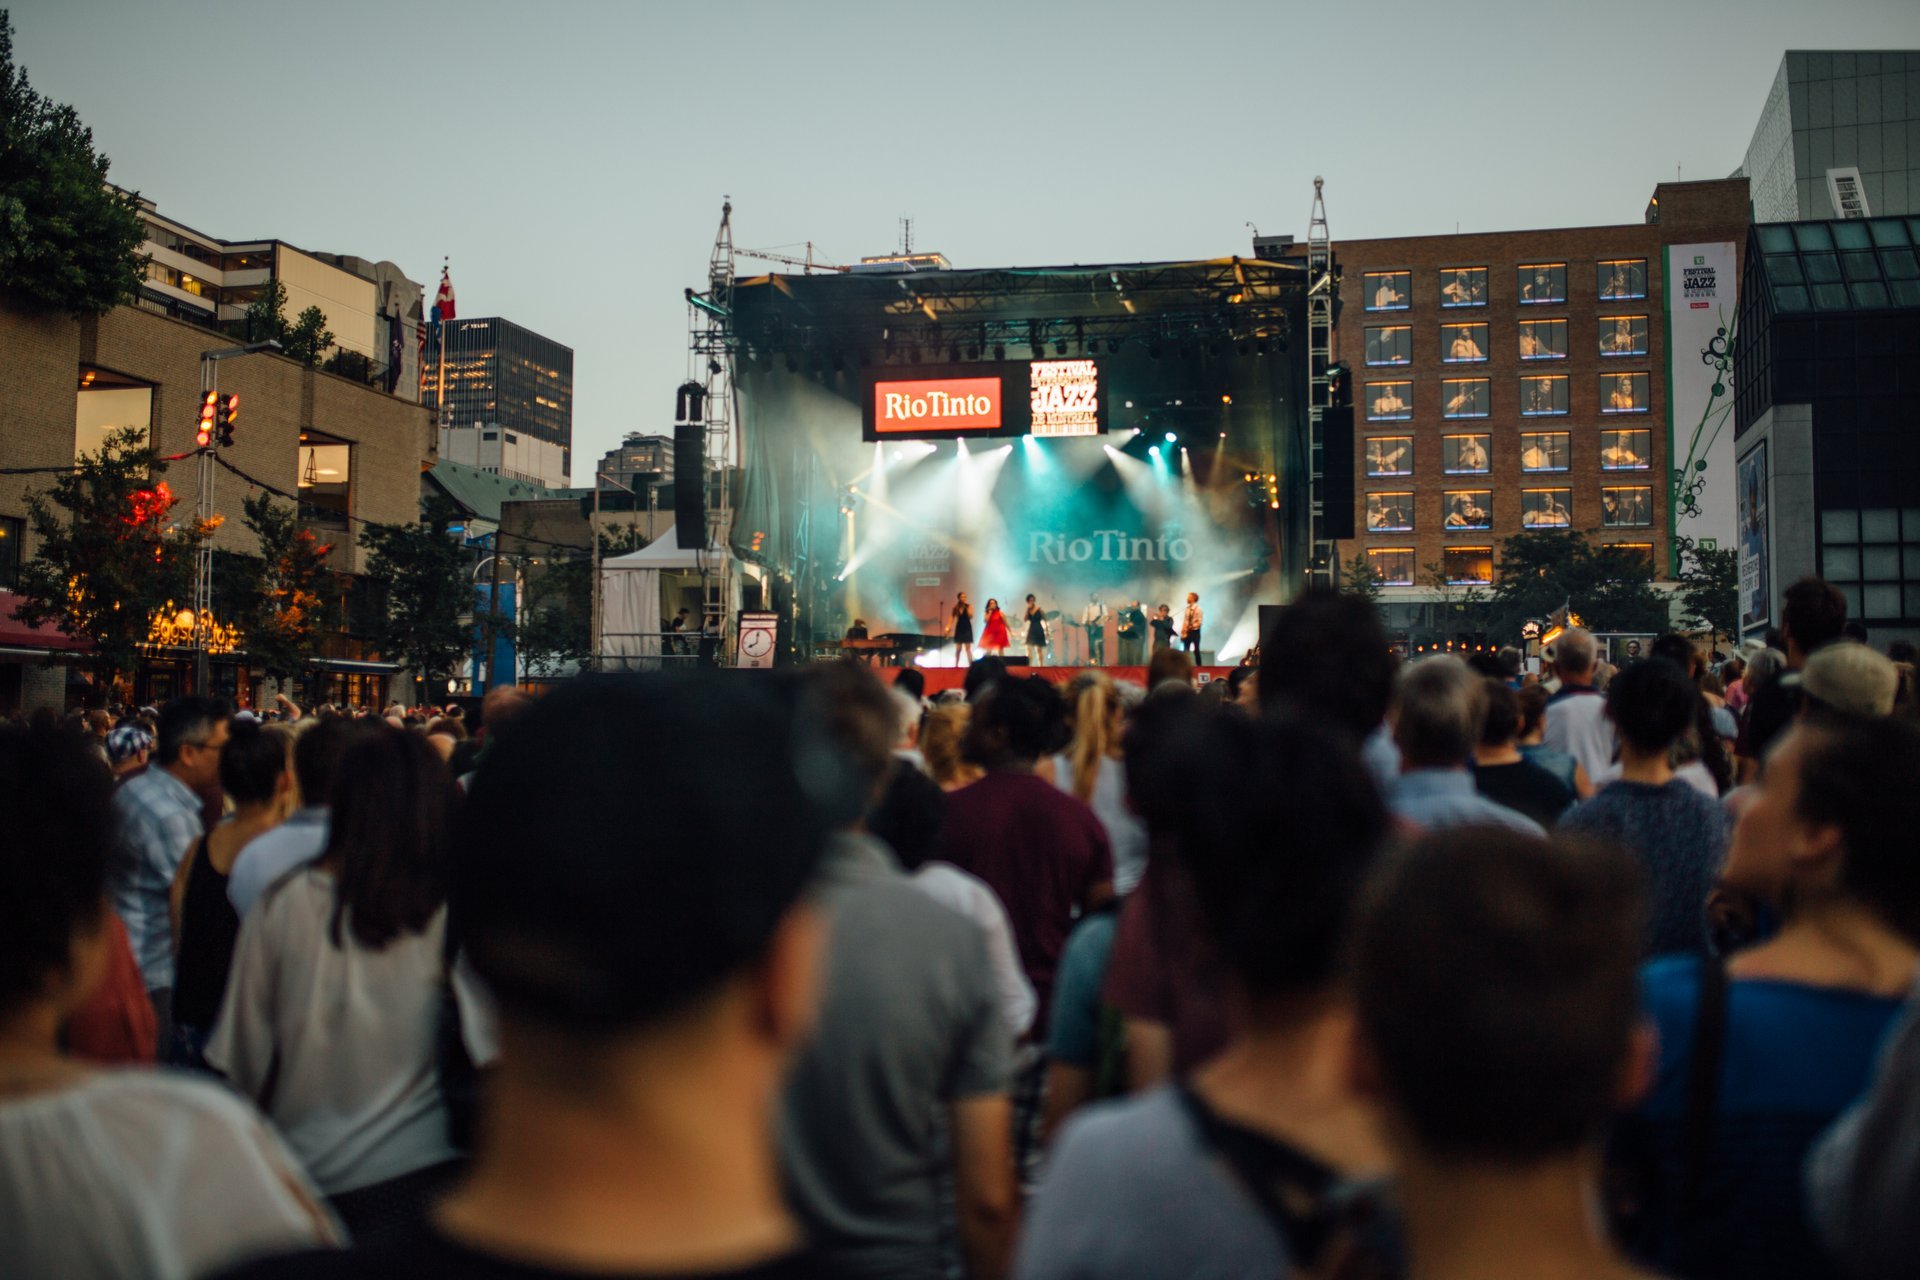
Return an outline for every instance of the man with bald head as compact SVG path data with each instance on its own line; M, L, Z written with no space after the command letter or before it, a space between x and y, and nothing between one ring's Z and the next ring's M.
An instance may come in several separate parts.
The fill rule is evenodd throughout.
M1612 763L1615 751L1614 729L1605 712L1605 700L1595 685L1597 650L1595 639L1585 628L1568 628L1555 643L1554 666L1562 687L1549 699L1544 734L1545 745L1573 756L1592 778Z

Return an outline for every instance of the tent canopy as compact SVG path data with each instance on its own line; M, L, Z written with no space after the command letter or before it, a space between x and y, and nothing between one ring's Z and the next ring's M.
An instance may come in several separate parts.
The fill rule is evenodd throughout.
M662 574L695 572L723 566L728 554L716 545L704 557L694 550L681 548L672 527L645 548L601 561L602 614L598 656L614 669L657 667L662 654L661 633L663 627ZM736 598L728 604L737 610Z

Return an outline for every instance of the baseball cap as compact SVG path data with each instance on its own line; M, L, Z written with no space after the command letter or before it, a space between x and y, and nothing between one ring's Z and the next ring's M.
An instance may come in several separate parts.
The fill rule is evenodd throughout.
M121 763L151 749L154 742L152 735L138 725L124 724L107 733L104 745L109 758L114 763Z
M1843 642L1825 645L1811 656L1800 673L1798 687L1806 696L1838 711L1856 715L1878 716L1890 713L1897 692L1898 672L1893 662L1872 648L1858 643Z

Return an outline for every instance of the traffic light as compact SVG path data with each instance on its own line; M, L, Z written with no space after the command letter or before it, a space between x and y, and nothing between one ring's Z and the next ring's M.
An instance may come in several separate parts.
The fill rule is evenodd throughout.
M200 412L199 424L196 435L196 446L202 449L209 447L212 441L217 412L218 392L210 390L205 393Z
M240 398L236 392L225 396L218 404L219 444L223 447L231 446L234 442L234 426L237 419Z

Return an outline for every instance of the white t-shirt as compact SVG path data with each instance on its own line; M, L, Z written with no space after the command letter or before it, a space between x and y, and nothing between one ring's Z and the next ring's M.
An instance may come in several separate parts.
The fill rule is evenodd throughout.
M935 861L923 865L910 877L913 884L931 898L977 924L983 931L1001 1010L1015 1040L1027 1035L1037 1010L1037 996L1020 963L1005 910L992 888L980 879L950 863Z
M1578 693L1548 703L1544 733L1545 745L1573 756L1593 781L1613 761L1615 750L1614 728L1606 713L1606 698L1598 693Z
M129 1069L96 1071L70 1087L0 1103L0 1276L86 1280L136 1276L188 1280L256 1256L339 1242L342 1233L296 1161L250 1105L211 1083L163 1071Z
M455 1158L436 1060L445 910L420 934L402 937L379 951L369 950L343 928L342 945L335 946L328 931L335 901L333 876L316 867L290 875L243 920L224 1001L204 1056L246 1095L260 1100L273 1083L264 1109L321 1188L330 1196L372 1185ZM486 997L460 965L453 975L469 1051L477 1065L493 1060L494 1049L475 1030Z
M1143 877L1148 857L1148 836L1143 822L1127 803L1124 765L1111 757L1101 759L1089 805L1107 833L1112 852L1115 894L1123 896L1132 891ZM1063 752L1053 757L1055 786L1069 794L1076 794L1072 758Z

